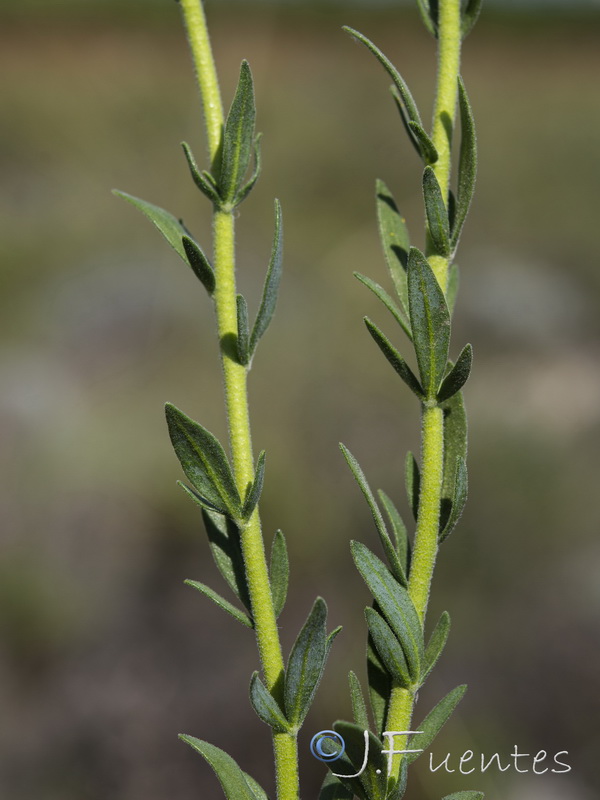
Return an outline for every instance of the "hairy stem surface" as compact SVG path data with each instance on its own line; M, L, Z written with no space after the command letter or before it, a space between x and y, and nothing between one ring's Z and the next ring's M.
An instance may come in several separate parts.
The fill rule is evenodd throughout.
M234 346L237 335L235 260L235 230L234 213L215 208L213 215L213 239L215 286L214 296L227 410L227 419L234 475L240 496L244 497L248 486L254 479L254 465L248 407L247 368L237 363ZM270 587L259 513L257 508L241 532L241 541L258 647L267 688L280 700L284 670L284 663ZM191 49L203 106L210 157L214 163L220 149L224 120L219 86L204 13L200 0L179 0ZM295 734L273 733L278 800L297 800L299 793L297 741Z

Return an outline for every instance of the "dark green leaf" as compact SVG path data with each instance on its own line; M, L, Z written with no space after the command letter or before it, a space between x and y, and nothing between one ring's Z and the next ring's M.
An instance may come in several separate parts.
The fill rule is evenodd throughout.
M405 574L408 574L410 546L408 538L408 531L397 509L394 504L384 491L378 489L378 495L385 509L394 533L395 546L402 566Z
M219 512L221 506L216 506L205 497L200 494L180 481L176 482L191 499L204 510L215 512Z
M365 614L368 627L374 645L384 666L396 684L408 689L418 680L418 676L411 672L401 645L391 628L386 622L381 615L371 608L365 608Z
M405 465L405 484L408 501L412 511L415 521L417 521L420 490L420 471L416 460L412 452L408 451L406 456Z
M289 576L289 564L287 548L285 538L281 530L277 530L272 543L269 572L269 577L274 608L276 617L278 617L283 609L287 596Z
M257 460L255 475L253 483L249 485L242 512L242 518L247 521L251 516L259 501L262 491L264 483L264 477L266 457L265 451L261 451Z
M406 268L410 242L405 219L400 213L392 195L383 181L377 179L376 186L377 214L380 237L389 271L402 306L407 317L409 312Z
M443 800L483 800L484 796L484 793L477 791L461 791L444 797Z
M217 567L227 583L249 612L251 610L251 606L241 547L239 531L235 523L218 513L208 510L203 510L202 514L213 558Z
M327 608L323 598L317 598L306 622L299 634L290 654L286 671L284 693L286 717L293 725L300 725L308 712L322 675L327 654L326 625Z
M239 517L241 510L241 502L226 454L218 440L208 431L171 404L166 403L166 415L171 441L184 472L196 490L212 504L216 510L235 519Z
M409 120L416 121L422 128L422 123L418 109L410 91L404 80L390 61L375 44L362 34L349 26L343 26L343 29L354 38L366 46L382 65L391 78L398 93L401 98L406 110Z
M370 727L365 699L363 695L359 679L353 671L350 671L348 676L354 720L357 725L364 729L368 729Z
M236 205L239 205L248 195L254 187L260 175L262 165L260 143L263 134L259 134L255 137L254 144L254 170L249 180L240 190L236 198Z
M292 727L287 721L283 712L279 705L268 690L264 685L258 675L258 672L254 672L251 679L250 688L250 701L258 717L276 732L281 733L289 733Z
M426 258L418 249L411 247L408 260L408 290L411 327L421 380L421 384L428 400L434 400L441 381L445 373L448 356L450 329L450 317L444 295Z
M248 309L246 301L243 295L237 293L236 298L237 328L236 349L238 363L243 366L248 366L250 358L249 349L249 334Z
M443 381L437 396L438 403L442 403L449 399L455 394L461 390L470 374L472 363L472 346L468 343L461 352L455 364Z
M364 320L368 330L374 340L384 355L395 370L409 388L420 400L424 400L425 394L418 380L406 362L378 327L366 316Z
M463 81L459 77L459 104L461 124L461 139L458 176L458 187L456 203L456 215L451 238L452 248L456 249L465 220L467 216L474 193L477 168L477 144L474 119L469 101Z
M214 602L218 606L244 625L250 628L254 627L252 619L245 613L234 606L224 598L204 584L199 582L187 579L184 583L199 591Z
M244 774L235 761L227 753L211 744L188 735L180 735L179 738L201 754L214 771L220 782L227 800L260 800L250 787Z
M382 663L369 636L367 648L367 674L369 686L369 698L377 733L380 734L383 732L386 719L388 700L390 696L392 686L391 680Z
M383 562L361 543L355 541L350 544L356 566L393 631L400 642L408 663L411 675L419 676L424 653L423 633L418 614L407 591L392 575Z
M434 7L431 6L431 0L417 0L420 13L426 28L436 39L438 35L437 26L437 1Z
M455 262L449 269L448 276L448 283L446 295L447 303L451 315L453 315L459 286L459 270L458 266Z
M210 200L219 206L221 199L214 179L209 173L200 171L195 160L191 149L187 143L183 141L182 146L193 181L199 190Z
M368 743L368 750L366 759L365 729L358 725L344 721L336 721L332 727L345 740L346 748L344 755L331 766L333 772L337 775L352 775L361 771L360 777L348 779L341 778L342 782L357 795L365 800L385 800L387 785L387 762L385 757L382 753L383 746L380 740L370 732L367 733Z
M182 235L182 243L185 253L186 259L197 277L203 285L209 295L213 294L215 287L215 276L211 265L207 258L197 243L189 235Z
M257 781L245 772L243 774L246 781L256 796L256 800L269 800L268 796L264 790Z
M462 685L457 687L442 699L419 725L415 730L422 732L411 737L409 745L411 749L420 750L425 750L429 747L464 695L466 691L466 685ZM408 762L412 763L419 757L420 753L412 753L406 755Z
M353 800L354 795L353 791L345 787L332 773L328 773L323 782L319 795L319 800Z
M418 122L412 120L408 120L407 125L416 140L419 151L425 163L429 165L436 163L439 157L438 152L433 142L424 129Z
M274 314L277 298L282 269L283 228L280 202L275 200L275 231L271 255L262 295L261 304L253 328L250 341L250 358L254 354L258 342L266 331Z
M140 210L147 218L151 220L171 246L184 261L189 264L182 241L182 237L186 235L186 230L176 217L163 209L157 206L121 191L113 190L113 194L124 199Z
M248 62L244 60L241 65L239 80L223 131L223 141L221 167L219 184L221 197L225 203L233 205L237 204L237 195L243 184L249 165L252 153L254 140L255 110L253 80Z
M469 34L477 21L481 10L483 0L468 0L461 13L461 34L463 39Z
M355 271L354 275L359 281L369 288L371 292L377 296L394 317L406 334L412 341L412 336L409 325L402 312L388 293L381 286L371 279Z
M441 530L440 537L440 542L444 541L452 532L459 520L465 506L468 494L468 479L466 463L459 455L456 461L456 465L454 485L454 494L452 499L450 512L447 520Z
M450 254L450 234L448 214L439 183L432 167L426 166L423 175L423 191L429 236L437 254L447 258Z
M444 529L448 521L453 505L456 494L455 486L457 473L457 459L461 459L466 462L467 450L467 422L462 393L460 391L442 405L444 416L444 461L440 524L440 530Z
M428 642L425 652L425 662L423 672L421 678L421 684L423 684L439 659L447 641L450 629L450 615L444 610Z
M392 543L379 508L374 497L364 474L359 464L347 448L341 443L340 448L370 508L379 536L383 548L394 576L403 586L407 585L406 576L400 562L398 554Z

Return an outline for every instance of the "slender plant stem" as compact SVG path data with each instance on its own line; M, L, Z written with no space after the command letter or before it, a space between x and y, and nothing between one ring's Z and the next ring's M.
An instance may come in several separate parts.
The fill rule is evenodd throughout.
M254 465L248 407L247 368L237 362L233 346L237 336L236 284L235 273L235 223L233 213L215 208L213 216L213 246L215 281L214 297L225 391L229 435L234 475L240 496L244 497L248 486L254 479ZM241 541L258 647L266 685L277 699L281 700L284 663L272 599L259 513L257 508L241 532ZM223 112L217 76L201 0L180 0L185 25L191 49L203 104L210 156L213 162L219 151L223 126ZM297 800L299 793L297 740L295 734L273 733L278 800Z
M457 102L457 86L460 68L461 32L460 0L440 0L438 23L438 61L437 84L432 127L432 139L439 156L433 167L444 198L448 203L451 169L451 157L452 139ZM445 293L447 288L449 259L427 252L431 267Z
M418 508L418 517L408 585L408 590L423 625L425 620L434 568L437 556L444 452L444 421L442 408L424 406L422 412L421 445L421 483ZM432 135L439 157L434 169L444 197L448 203L451 168L452 131L456 114L461 38L460 0L440 0L438 23L438 69ZM393 687L386 722L387 730L403 731L410 730L414 707L414 696L409 690ZM449 259L430 253L428 241L428 256L430 264L443 291L447 291ZM398 778L402 756L395 756L392 775ZM403 749L399 739L394 749Z

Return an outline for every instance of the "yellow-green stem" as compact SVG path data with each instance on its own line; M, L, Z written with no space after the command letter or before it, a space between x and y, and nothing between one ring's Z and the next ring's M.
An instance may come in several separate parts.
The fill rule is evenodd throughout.
M439 4L438 29L438 65L437 82L432 129L432 140L438 152L438 159L433 168L442 191L442 196L448 201L450 183L452 138L457 104L458 80L460 69L461 31L460 0L441 0ZM447 288L449 259L428 252L429 262L444 292Z
M426 615L433 573L437 556L444 452L444 426L443 411L438 407L424 407L422 414L421 447L421 483L418 510L418 519L411 562L408 589L423 625ZM456 113L461 43L461 27L460 0L440 0L438 16L438 68L432 132L432 139L440 157L433 167L444 197L448 203L452 162L452 135ZM415 698L410 691L396 687L392 690L386 721L386 730L410 730ZM447 290L449 260L431 252L431 242L428 236L427 253L430 264L443 291ZM398 778L402 756L394 756L393 773ZM394 749L403 749L400 745Z
M224 381L229 435L235 480L242 499L255 476L248 407L247 369L235 360L234 345L237 335L236 282L235 275L235 230L233 213L222 211L215 207L213 218L213 248L215 280L214 298ZM280 700L284 663L272 599L259 513L257 508L241 532L241 541L259 653L267 687ZM217 76L201 0L180 0L185 25L191 49L203 105L210 156L213 162L219 151L224 119ZM298 800L299 790L297 741L295 734L273 733L278 800Z

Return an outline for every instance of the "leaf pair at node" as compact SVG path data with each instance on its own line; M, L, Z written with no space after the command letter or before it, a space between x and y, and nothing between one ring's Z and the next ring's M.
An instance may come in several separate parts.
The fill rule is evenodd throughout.
M246 198L254 186L259 176L261 167L260 152L260 135L255 135L255 121L256 115L253 80L248 62L244 60L241 65L239 80L233 100L223 128L221 145L212 164L212 173L205 170L200 170L188 145L184 142L183 147L192 178L199 189L220 210L229 213ZM246 182L246 177L253 154L255 165L250 177Z
M417 248L411 247L408 253L406 291L410 329L419 371L419 381L405 360L378 327L366 317L365 322L371 335L389 362L415 395L426 405L435 405L449 399L461 389L469 375L472 359L472 349L469 344L464 347L455 365L448 370L448 357L450 337L450 314L446 299L426 258Z
M341 629L338 628L328 635L326 629L327 609L325 601L318 597L291 650L284 676L283 688L278 696L268 690L256 672L253 674L250 685L250 701L257 715L276 732L294 735L302 724L309 710L322 677L333 640Z
M463 41L470 32L477 21L481 10L483 0L462 0L461 5L461 37ZM439 18L439 0L417 0L418 5L421 16L427 30L436 38L438 38Z

